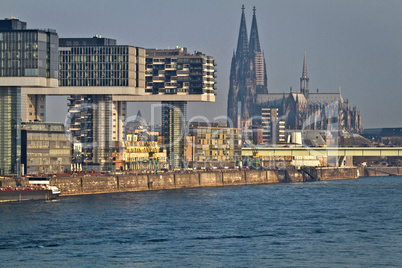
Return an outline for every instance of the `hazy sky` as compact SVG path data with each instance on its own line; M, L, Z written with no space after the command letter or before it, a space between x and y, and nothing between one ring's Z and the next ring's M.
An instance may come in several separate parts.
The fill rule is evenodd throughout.
M229 82L230 63L233 51L236 47L241 15L241 5L245 4L246 20L249 34L251 23L253 5L257 7L257 20L261 46L265 53L268 77L268 89L270 93L281 92L288 92L290 87L299 91L299 79L301 75L304 48L307 54L308 74L310 81L310 91L335 92L341 87L343 97L360 109L364 128L402 126L402 0L359 1L342 0L300 0L241 1L197 0L126 1L78 0L69 1L47 0L0 0L0 18L14 16L28 23L28 28L51 28L56 29L60 37L91 37L97 34L107 37L117 39L118 44L132 45L147 48L172 48L178 45L186 47L191 51L196 50L215 57L217 64L218 80L217 102L208 104L188 103L188 117L195 115L203 115L210 118L220 115L226 115L227 97ZM48 104L48 121L63 121L67 110L65 97L52 97ZM129 112L136 113L139 107L146 117L150 105L131 104Z

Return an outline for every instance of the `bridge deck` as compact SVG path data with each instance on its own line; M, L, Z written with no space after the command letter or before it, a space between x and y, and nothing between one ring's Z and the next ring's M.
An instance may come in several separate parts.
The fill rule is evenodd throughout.
M393 156L402 156L402 147L306 147L300 146L302 147L256 147L242 148L242 156L252 156L253 152L258 152L260 156L376 156L380 157Z

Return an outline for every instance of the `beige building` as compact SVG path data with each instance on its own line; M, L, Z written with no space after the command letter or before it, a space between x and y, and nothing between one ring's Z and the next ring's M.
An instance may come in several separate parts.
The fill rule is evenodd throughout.
M167 162L166 155L166 150L159 147L158 142L152 141L136 141L136 135L129 134L124 142L121 143L120 152L115 156L116 170L154 170L154 164L153 160L157 159L158 164L158 169L162 169L165 168Z
M54 174L67 173L71 171L72 150L71 143L67 138L65 134L63 123L26 122L21 124L21 163L24 165L24 174Z
M228 128L226 124L193 122L189 126L189 136L187 139L187 161L189 167L198 168L226 168L224 167L232 168L238 165L241 158L241 130L233 128Z

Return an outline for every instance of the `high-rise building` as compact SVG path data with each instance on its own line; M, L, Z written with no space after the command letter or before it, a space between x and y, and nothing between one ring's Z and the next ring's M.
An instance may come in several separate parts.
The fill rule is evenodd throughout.
M248 120L255 115L259 115L259 111L255 104L257 94L264 94L268 93L267 82L267 76L265 58L260 46L256 15L256 7L253 8L253 16L250 37L248 41L246 22L244 10L244 4L242 10L240 28L236 52L233 54L229 79L230 83L229 87L227 113L228 119L228 124L234 127L240 128L244 124L243 122Z
M60 73L59 86L65 89L70 88L72 92L81 88L85 91L93 90L91 94L69 96L70 131L73 142L81 144L82 156L78 161L83 161L82 165L84 169L89 168L104 171L115 170L112 166L112 155L113 145L123 140L125 136L124 125L127 115L125 101L113 101L112 95L122 93L121 89L127 88L135 90L144 87L145 49L124 45L117 45L116 40L97 36L91 38L60 38Z
M38 30L26 28L27 24L15 18L0 20L0 122L0 173L6 175L20 175L21 151L21 119L24 121L41 121L45 120L45 96L32 93L32 89L45 88L56 88L58 76L58 36L55 30L49 29Z
M153 96L164 95L162 102L162 135L164 138L164 145L167 149L167 157L171 168L178 168L182 167L185 160L186 152L186 131L187 101L211 101L210 96L214 96L215 86L215 61L213 57L204 55L200 52L188 53L186 48L178 47L174 49L147 49L146 66L146 94L150 94Z

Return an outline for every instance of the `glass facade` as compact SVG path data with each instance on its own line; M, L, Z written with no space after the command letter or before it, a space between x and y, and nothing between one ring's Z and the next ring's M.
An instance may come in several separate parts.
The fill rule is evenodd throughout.
M144 80L138 79L140 77L139 73L144 71L145 62L144 51L141 52L142 49L128 46L79 46L75 47L59 47L60 70L59 85L69 87L69 86L92 87L144 87Z
M59 52L60 68L59 87L110 87L110 94L113 94L113 87L145 87L144 77L145 61L145 50L141 48L116 44L116 40L94 36L94 38L61 38ZM74 95L69 98L70 125L68 130L74 143L81 144L82 150L81 155L75 159L76 163L82 163L83 168L94 167L103 171L112 170L112 139L120 136L113 132L119 131L117 123L111 124L112 117L117 118L121 116L125 117L126 114L114 114L112 99L112 95ZM117 113L124 109L115 109Z
M74 142L82 145L82 154L75 158L75 163L81 163L83 167L98 165L102 171L107 171L112 169L111 164L112 157L111 152L111 133L112 127L111 123L112 111L112 95L76 95L69 98L70 104L69 115L67 123L67 131L70 136L70 140Z
M0 32L0 77L35 77L58 78L58 38L57 33L52 30L40 31L42 30L20 30L16 31L4 31Z
M50 29L42 30L32 30L26 29L26 23L13 18L11 19L0 20L0 77L4 77L11 78L12 84L18 84L22 77L58 78L58 70L59 66L58 61L58 36L56 32ZM21 149L21 87L9 87L6 85L0 85L0 170L2 174L9 175L20 175Z
M168 163L169 163L171 169L174 169L183 167L186 155L186 129L187 107L187 102L162 102L162 135L164 138L164 146L166 147Z
M21 158L25 168L24 173L27 174L52 174L69 172L71 168L71 143L67 138L65 133L63 123L49 123L35 122L33 123L22 123L22 149Z
M0 163L0 169L1 175L11 176L20 174L21 152L21 120L20 122L21 114L21 89L18 87L0 87Z

